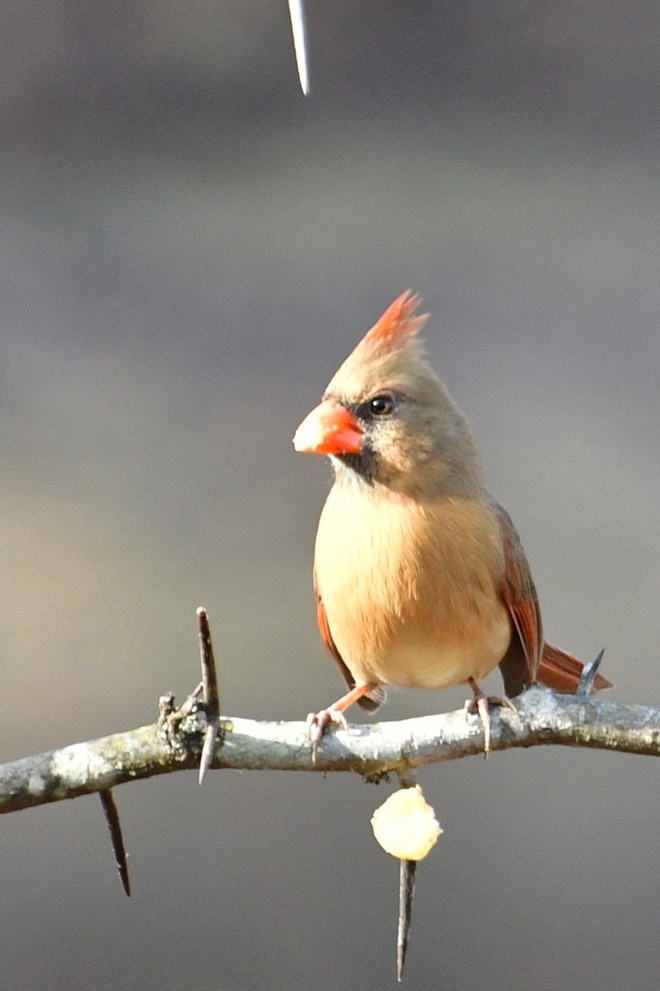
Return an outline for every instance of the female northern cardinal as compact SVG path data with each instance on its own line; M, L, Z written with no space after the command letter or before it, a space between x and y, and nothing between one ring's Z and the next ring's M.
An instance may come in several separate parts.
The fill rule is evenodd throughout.
M321 402L302 422L293 438L296 451L330 455L337 476L320 517L315 549L315 583L320 631L350 690L326 709L308 717L311 737L316 744L331 721L346 725L342 713L353 703L374 711L385 699L384 685L441 688L467 683L475 696L468 706L479 711L489 741L489 708L478 682L499 664L507 696L514 696L537 680L561 691L576 691L583 666L576 659L544 643L538 599L525 553L509 516L485 488L479 456L467 421L427 362L418 334L429 315L414 315L421 299L408 291L397 298L336 372ZM595 688L609 687L609 681L597 675Z

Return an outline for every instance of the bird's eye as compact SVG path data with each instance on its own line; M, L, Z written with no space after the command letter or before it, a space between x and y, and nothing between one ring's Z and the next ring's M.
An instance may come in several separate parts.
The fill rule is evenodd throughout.
M385 393L374 396L369 402L369 412L377 417L386 416L392 413L395 407L395 401L393 396L389 393Z

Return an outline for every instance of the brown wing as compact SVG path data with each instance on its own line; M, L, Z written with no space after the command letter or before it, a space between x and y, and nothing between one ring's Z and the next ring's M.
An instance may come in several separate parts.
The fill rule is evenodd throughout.
M499 504L494 503L494 509L498 519L504 552L505 567L500 589L501 596L509 612L513 627L511 643L506 654L500 663L506 694L513 697L536 680L543 645L542 624L538 599L528 562L517 532L509 516Z
M317 620L321 637L325 646L332 656L350 691L355 686L356 682L338 650L331 633L325 608L318 590L315 575L314 584L317 601ZM357 700L357 704L367 711L375 711L385 700L385 689L379 687Z
M502 597L510 613L515 632L509 649L500 664L507 695L513 697L534 681L538 681L559 692L574 693L578 690L583 664L565 651L543 642L541 616L537 595L527 560L515 527L504 509L496 503L495 509L500 525L505 557L505 571L501 588ZM612 687L612 683L597 673L592 690L599 691Z

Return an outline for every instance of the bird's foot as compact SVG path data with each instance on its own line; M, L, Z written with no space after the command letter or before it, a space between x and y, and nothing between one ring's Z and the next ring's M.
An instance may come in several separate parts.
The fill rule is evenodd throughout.
M466 721L472 715L479 715L484 731L484 754L486 758L490 752L490 747L492 720L491 706L504 706L517 713L516 708L507 696L485 696L474 679L469 679L469 683L475 696L471 699L466 700L464 707Z
M346 731L348 727L347 722L341 710L331 706L316 713L309 713L306 719L308 737L312 745L313 753L315 758L318 745L330 725L334 724Z
M484 755L487 757L490 751L490 743L492 719L490 711L490 700L483 694L474 697L465 701L464 705L465 719L468 720L471 715L478 715L481 721L484 731Z

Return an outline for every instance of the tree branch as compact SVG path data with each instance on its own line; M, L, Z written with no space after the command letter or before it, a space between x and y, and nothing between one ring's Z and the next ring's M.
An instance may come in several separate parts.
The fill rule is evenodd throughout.
M261 770L352 771L375 779L389 771L402 772L407 768L483 753L484 739L480 721L458 712L365 726L353 725L323 739L314 762L304 722L262 722L246 719L221 717L212 767ZM205 728L203 715L193 713L182 722L173 740L164 722L0 765L0 814L108 789L122 783L199 766ZM493 712L491 751L550 744L587 747L660 756L660 710L577 696L560 696L536 686L515 699L516 712L503 709Z

